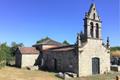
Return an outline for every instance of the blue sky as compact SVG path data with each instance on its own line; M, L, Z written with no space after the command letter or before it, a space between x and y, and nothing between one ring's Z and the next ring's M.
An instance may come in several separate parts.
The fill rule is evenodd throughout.
M65 40L67 40L71 43L75 43L76 39L76 33L81 31L82 29L83 31L83 20L85 12L87 12L92 2L92 0L0 0L0 42L6 42L9 44L13 41L20 43L21 42L25 44L25 46L30 46L36 42L38 40L44 37L48 36L56 40L61 42ZM106 37L109 36L110 38L111 47L112 46L120 46L120 15L119 17L120 11L120 4L119 0L94 0L95 5L96 3L97 10L100 16L101 16L102 24L102 37L104 42L106 41Z

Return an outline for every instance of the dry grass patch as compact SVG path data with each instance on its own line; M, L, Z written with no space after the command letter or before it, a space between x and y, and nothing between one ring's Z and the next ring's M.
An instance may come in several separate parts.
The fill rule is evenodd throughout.
M117 51L113 51L111 52L113 57L120 57L120 50L115 50Z
M36 71L32 71L24 69L20 69L11 67L7 67L0 69L0 80L61 80L61 79L56 77L55 74L57 73L52 72L40 71L42 70Z
M120 72L111 72L111 73L100 75L96 75L85 77L78 78L70 79L71 80L116 80L116 76L119 75L120 75Z

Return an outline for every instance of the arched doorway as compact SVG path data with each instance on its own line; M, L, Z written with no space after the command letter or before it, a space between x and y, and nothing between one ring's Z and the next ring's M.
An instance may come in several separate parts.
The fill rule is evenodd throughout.
M100 59L96 57L95 57L93 58L92 59L92 74L99 74L100 72Z

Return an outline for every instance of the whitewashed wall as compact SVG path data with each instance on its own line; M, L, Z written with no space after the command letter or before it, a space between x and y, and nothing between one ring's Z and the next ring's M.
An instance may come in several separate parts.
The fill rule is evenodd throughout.
M25 67L32 66L34 65L36 60L37 60L39 54L28 54L30 55L25 54L23 55L22 56L22 63L21 67Z

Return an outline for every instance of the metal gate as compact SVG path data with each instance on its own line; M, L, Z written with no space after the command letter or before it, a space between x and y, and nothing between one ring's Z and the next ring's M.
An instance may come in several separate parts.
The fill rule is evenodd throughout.
M99 74L100 72L100 59L96 57L94 58L92 58L92 74Z

